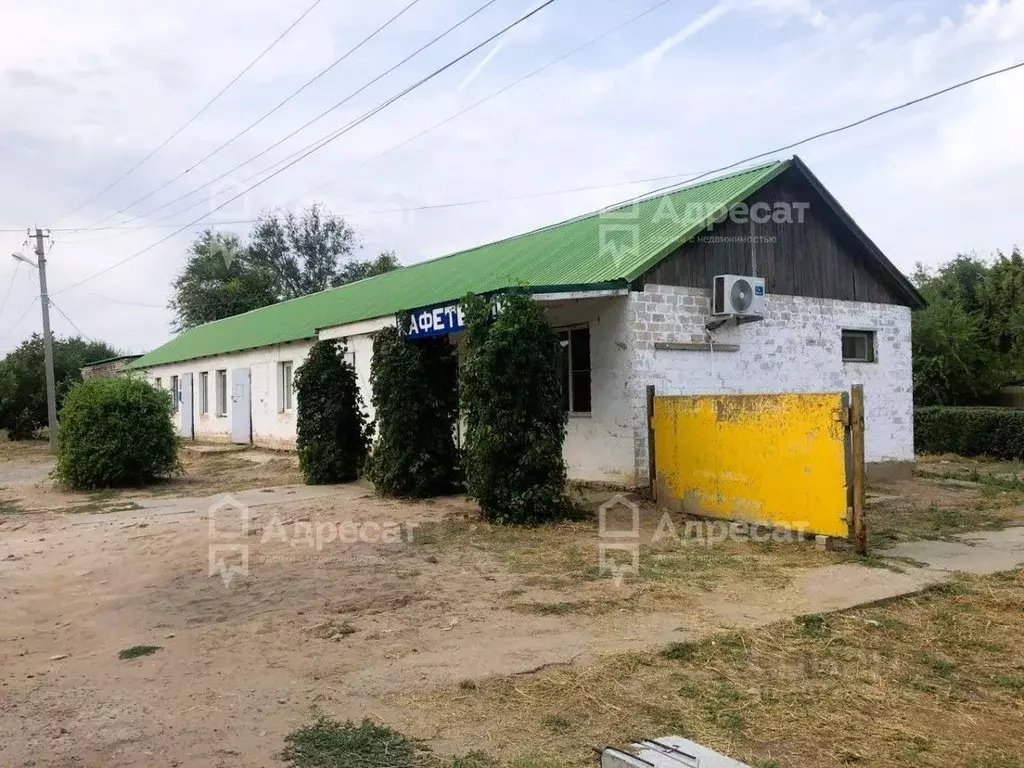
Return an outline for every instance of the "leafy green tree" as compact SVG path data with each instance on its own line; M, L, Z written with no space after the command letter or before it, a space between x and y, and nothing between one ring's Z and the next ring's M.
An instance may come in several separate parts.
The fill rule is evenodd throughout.
M998 252L990 262L973 255L960 255L931 272L919 265L913 278L929 305L914 314L912 330L915 404L919 405L984 404L1002 385L1024 380L1024 258L1016 247L1008 256Z
M33 334L31 338L23 342L0 362L0 428L7 429L9 438L15 440L29 439L48 422L43 341L41 334ZM58 412L62 407L65 395L74 385L82 380L80 368L86 364L118 356L117 350L105 343L87 341L77 337L63 339L55 338L53 342L54 364Z
M251 238L250 251L253 261L271 271L277 276L281 299L289 299L335 287L367 275L372 268L361 262L352 261L359 242L355 230L342 218L326 212L320 204L314 204L300 216L290 212L274 211L263 215L255 227ZM344 273L347 266L352 276Z
M357 479L366 459L372 430L364 411L354 367L347 359L347 349L344 343L334 340L324 340L314 343L306 360L295 373L295 387L297 395L297 448L301 467L307 484L325 484L349 482Z
M71 488L84 489L139 486L178 471L177 440L172 422L173 407L169 392L158 388L138 376L119 376L114 378L89 380L76 384L67 395L60 419L56 475Z
M169 304L174 316L171 327L177 332L278 302L278 281L273 271L252 261L248 249L242 247L237 236L207 229L191 246L188 262L173 283L173 297Z
M371 377L377 436L367 467L367 475L380 495L420 498L451 493L459 484L459 453L455 433L458 416L458 383L456 350L445 336L412 341L403 337L395 326L378 331L374 338Z
M565 491L566 473L563 451L567 415L562 405L558 342L539 305L530 296L515 294L503 297L500 315L492 320L491 301L470 295L462 302L468 328L461 362L460 394L467 425L463 456L467 490L477 499L485 516L497 522L535 524L561 517L571 510Z
M245 243L234 234L207 230L191 246L187 262L173 284L173 297L169 305L174 314L172 329L179 331L279 302L377 275L398 268L400 264L393 252L384 252L373 259L362 261L354 258L358 243L355 231L343 218L332 215L316 204L300 215L288 212L275 211L262 215Z
M344 264L339 271L335 281L336 285L341 285L379 275L397 269L401 266L394 251L384 251L377 258L364 261L352 260Z

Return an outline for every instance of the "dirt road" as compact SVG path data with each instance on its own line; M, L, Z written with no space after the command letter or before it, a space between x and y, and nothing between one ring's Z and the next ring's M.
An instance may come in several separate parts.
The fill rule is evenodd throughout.
M388 694L424 690L466 679L522 673L551 666L586 663L609 652L653 647L730 627L759 625L798 613L828 610L909 590L943 577L927 570L902 573L838 562L788 571L786 582L771 586L732 577L706 590L683 590L677 605L645 612L629 608L633 586L597 579L559 588L538 581L484 547L453 549L417 541L417 533L433 522L475 515L473 504L460 498L413 504L380 500L365 486L259 488L260 465L249 465L249 490L238 476L229 479L236 495L137 497L130 504L146 506L105 513L37 510L0 515L0 766L275 766L284 735L322 712L338 719L378 717L428 738ZM0 467L0 481L8 497L38 500L54 493L44 475L15 460ZM138 645L160 646L154 654L122 661L119 651ZM597 556L593 529L579 533L581 557ZM222 566L241 566L243 548L248 568L225 583ZM594 614L562 607L601 604L621 606ZM552 606L542 611L516 610L523 605Z

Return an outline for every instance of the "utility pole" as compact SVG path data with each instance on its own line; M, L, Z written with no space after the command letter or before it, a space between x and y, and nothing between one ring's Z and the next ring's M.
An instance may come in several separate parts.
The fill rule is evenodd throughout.
M28 233L30 238L34 236L36 246L34 251L38 259L34 262L19 253L12 254L15 259L37 266L39 272L40 298L42 310L45 373L47 392L47 406L50 453L57 453L57 426L56 393L53 353L49 314L49 302L46 278L46 264L44 239L50 235L36 226L34 234L30 228Z

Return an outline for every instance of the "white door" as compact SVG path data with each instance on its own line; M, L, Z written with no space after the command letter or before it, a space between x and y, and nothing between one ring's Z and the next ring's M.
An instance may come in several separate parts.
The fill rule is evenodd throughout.
M249 367L231 370L231 406L232 442L236 444L248 444L252 443L251 424L251 374Z
M181 375L179 387L179 436L189 439L194 439L194 420L193 377L192 372Z

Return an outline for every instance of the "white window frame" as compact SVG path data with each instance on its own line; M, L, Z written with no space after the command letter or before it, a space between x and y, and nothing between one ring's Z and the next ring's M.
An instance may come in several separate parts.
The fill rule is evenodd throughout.
M567 400L568 404L568 415L576 417L587 417L593 413L593 358L592 337L589 323L581 323L575 325L556 328L555 332L558 337L560 346L564 350L567 357L569 368ZM586 369L575 369L573 365L572 344L572 331L586 329L588 333L588 337L590 364ZM590 391L590 408L586 410L576 410L576 406L573 388L573 373L588 372L590 379L589 387ZM561 369L559 374L561 378Z
M162 378L160 377L155 377L155 386L162 389Z
M173 406L173 412L178 413L180 406L181 391L180 390L180 380L178 375L172 375L170 378L170 388L172 396Z
M226 417L228 408L227 403L228 396L227 373L227 369L218 369L215 373L215 405L217 417Z
M876 363L878 359L876 341L877 339L875 330L871 329L857 328L845 328L841 330L841 349L842 361L845 363ZM846 357L845 344L848 334L853 337L865 339L865 356L850 357Z
M278 412L282 413L293 411L294 396L294 372L293 361L280 361L277 366L278 400Z
M200 415L207 415L209 412L209 371L203 371L199 373L200 389L200 395L199 399L200 403Z

